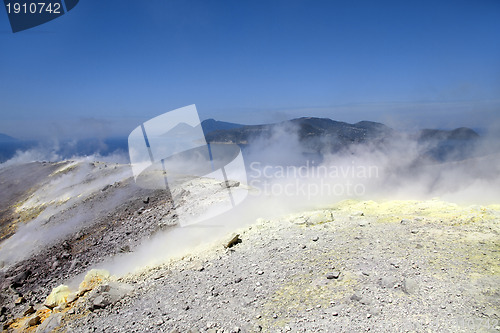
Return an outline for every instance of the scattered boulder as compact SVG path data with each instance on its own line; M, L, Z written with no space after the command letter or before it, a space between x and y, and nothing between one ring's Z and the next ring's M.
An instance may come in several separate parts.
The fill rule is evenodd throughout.
M11 278L11 285L14 289L15 288L22 286L27 278L32 274L31 270L27 270L18 274Z
M78 299L78 296L76 292L71 292L68 296L66 300L66 301L68 304L73 302Z
M28 319L26 323L26 327L31 327L37 325L41 323L41 319L39 315L34 315Z
M240 182L232 180L227 180L224 182L220 183L220 185L222 188L226 188L237 187L240 185Z
M326 278L329 279L338 279L341 273L339 272L341 271L332 271L334 272L327 273Z
M86 275L83 281L80 283L78 291L78 295L82 295L86 292L91 290L109 279L110 275L108 271L100 269L91 269Z
M190 191L183 189L185 188L181 188L177 189L177 188L172 191L173 199L174 202L180 202L183 198L188 197L191 193Z
M38 327L36 331L36 333L48 333L53 331L58 327L60 326L62 318L62 314L60 313L52 313L49 317L44 320Z
M238 237L241 235L234 233L229 237L228 236L228 240L224 242L224 247L226 248L230 248L242 242L242 240Z
M398 279L392 276L384 276L386 277L382 277L381 282L380 280L382 286L385 288L392 288L398 283Z
M143 203L146 204L148 204L150 201L150 197L148 197L150 196L146 197L143 199Z
M402 289L405 293L410 294L415 293L418 287L418 285L416 281L410 278L405 278L402 284Z
M53 309L54 312L62 312L67 306L67 302L63 302L54 308Z
M36 312L33 306L34 305L30 305L23 313L24 316L27 316L35 313Z
M116 302L125 296L131 294L134 289L134 287L128 284L121 283L115 282L109 282L100 286L92 296L90 297L92 302L91 307L94 309L100 308L104 308L107 306Z
M110 184L108 184L104 186L101 190L103 192L109 189L112 185Z
M370 299L366 297L362 296L363 295L357 292L350 297L351 300L356 301L364 305L370 305L371 303Z
M365 305L370 305L371 303L370 299L365 297L363 297L358 301L362 304Z
M45 306L51 309L52 309L63 303L66 303L68 295L70 294L70 290L68 286L66 285L60 285L52 290L52 291L47 298L44 303Z
M93 300L92 307L95 308L103 308L110 304L111 304L111 302L109 298L104 296L105 295L99 295Z
M122 253L126 253L131 252L130 247L129 245L126 245L119 247L119 252Z
M395 260L391 260L390 264L395 268L399 268L399 263Z

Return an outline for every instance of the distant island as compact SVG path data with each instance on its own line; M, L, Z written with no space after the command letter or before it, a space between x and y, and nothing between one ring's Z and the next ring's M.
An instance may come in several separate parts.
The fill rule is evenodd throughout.
M433 129L423 129L415 133L400 132L381 123L370 121L361 121L353 124L337 121L328 118L302 117L276 123L256 125L247 125L208 119L200 123L208 143L237 144L243 147L247 146L258 140L262 142L276 139L277 132L296 134L301 150L307 153L321 154L338 152L353 145L369 143L375 146L380 146L398 140L403 136L410 138L428 146L427 155L437 160L444 160L452 156L456 159L462 159L467 157L470 151L470 145L480 138L479 134L469 128L463 127L451 130ZM74 156L82 156L94 154L107 155L118 151L124 153L128 152L128 142L127 137L114 137L105 139L89 138L80 140L76 142L60 142L57 153L62 158L70 158ZM26 141L17 139L5 134L0 133L0 163L4 162L14 156L17 151L23 151L29 149L44 149L44 141Z

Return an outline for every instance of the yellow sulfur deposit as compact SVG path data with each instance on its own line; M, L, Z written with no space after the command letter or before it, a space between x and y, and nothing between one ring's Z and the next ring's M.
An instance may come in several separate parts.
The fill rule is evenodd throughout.
M80 283L78 293L80 295L94 288L110 278L110 274L107 270L99 269L91 269L86 275L83 281Z
M64 285L60 285L52 290L52 291L45 301L44 305L51 309L63 303L65 303L67 298L70 293L70 290L68 286Z

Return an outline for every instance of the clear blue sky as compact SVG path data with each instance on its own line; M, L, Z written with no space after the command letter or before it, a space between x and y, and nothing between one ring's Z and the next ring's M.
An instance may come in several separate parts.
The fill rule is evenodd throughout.
M317 116L346 121L374 120L402 126L433 127L484 126L500 118L500 0L402 1L279 1L275 0L255 1L82 0L73 10L61 17L38 27L14 34L10 30L5 8L0 8L0 132L19 137L28 137L61 131L68 136L92 134L93 126L106 133L126 135L142 122L172 109L196 103L201 117L244 123L261 123L303 116Z

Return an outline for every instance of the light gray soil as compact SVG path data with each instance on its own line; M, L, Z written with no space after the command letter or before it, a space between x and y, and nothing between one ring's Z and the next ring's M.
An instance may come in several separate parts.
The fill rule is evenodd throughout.
M61 330L71 332L126 332L163 331L252 332L256 331L273 332L363 332L497 332L500 328L499 224L499 211L492 208L463 208L436 201L416 203L412 202L379 205L369 202L366 214L355 209L363 208L363 203L347 203L325 210L305 213L271 221L262 220L239 233L242 242L226 250L221 242L210 251L187 256L182 260L133 276L119 280L134 287L132 294L102 309L94 309L91 296L76 303L73 315L65 315ZM443 218L451 213L454 217L446 222ZM397 211L382 211L395 206ZM403 214L406 219L400 219L397 214ZM420 215L406 210L412 208Z
M3 263L0 272L1 321L4 331L33 332L256 332L500 332L500 205L482 206L462 206L437 200L419 201L345 201L320 209L266 220L260 219L250 226L237 230L239 238L230 233L213 243L209 228L197 230L206 230L206 244L189 250L187 255L164 264L120 277L102 275L79 289L49 295L51 289L80 275L122 252L139 253L141 243L158 233L166 232L175 235L177 228L170 198L160 191L144 190L137 187L118 165L81 164L44 165L40 172L49 174L49 181L30 181L30 188L20 189L3 211L10 224L4 230L22 225L39 225L38 232L67 230L53 241L32 248L29 257L12 260L6 245L16 247L20 234L9 237L0 244ZM223 187L201 180L182 195L207 196L215 200ZM186 210L213 204L199 199ZM83 221L64 229L68 222L83 216ZM69 183L54 197L63 181ZM194 201L182 200L184 206Z

